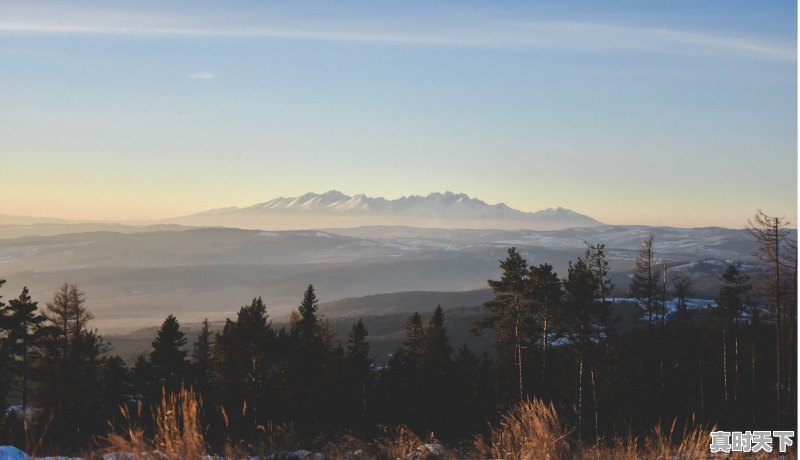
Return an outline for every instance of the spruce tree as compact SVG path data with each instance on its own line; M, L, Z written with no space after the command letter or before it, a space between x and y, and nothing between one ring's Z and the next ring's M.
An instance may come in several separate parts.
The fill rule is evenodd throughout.
M422 317L418 312L414 312L407 320L405 328L405 334L403 344L403 355L406 360L406 364L412 367L418 367L421 362L424 343L424 329Z
M299 343L307 347L322 346L322 327L318 313L318 302L313 285L309 284L298 307L299 318L292 324L292 332Z
M353 326L348 336L348 343L344 359L347 378L344 383L348 386L345 390L348 395L349 407L354 407L358 409L352 421L361 425L366 417L367 411L368 394L372 385L372 360L369 355L370 347L367 340L368 332L360 318Z
M211 381L211 367L212 351L211 334L208 319L204 319L200 333L197 340L193 346L192 360L194 383L195 389L204 400L207 399Z
M453 351L450 345L445 324L445 319L444 312L440 304L435 309L428 322L424 332L424 338L421 356L422 360L422 365L428 372L437 373L444 373L448 371L448 366L450 363L450 356Z
M132 378L124 360L120 356L116 355L108 358L104 361L101 373L102 390L101 399L101 419L115 426L122 422L120 407L128 405L131 399L133 390L132 385Z
M212 349L212 373L214 380L215 393L230 420L229 430L233 433L245 437L255 435L259 425L267 422L266 409L270 408L274 414L281 415L280 410L289 398L287 394L288 382L279 383L275 380L286 380L285 369L276 369L274 361L280 358L275 356L276 339L269 320L265 305L261 297L253 298L251 303L240 308L235 321L227 319L222 331L216 335ZM278 388L283 394L275 394Z
M188 365L186 358L188 353L184 348L187 342L184 332L180 330L180 325L176 317L170 313L163 322L152 344L152 350L149 357L153 372L154 381L159 388L163 387L167 393L178 391L184 382Z

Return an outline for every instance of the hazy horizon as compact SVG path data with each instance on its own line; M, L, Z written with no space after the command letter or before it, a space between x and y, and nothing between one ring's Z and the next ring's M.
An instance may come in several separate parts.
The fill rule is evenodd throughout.
M486 5L458 2L375 5L360 2L216 3L115 2L85 1L68 3L8 1L0 5L0 61L0 144L6 172L0 214L127 222L171 218L229 206L243 207L278 197L331 190L391 198L450 190L529 212L561 206L610 224L743 227L758 209L797 221L797 12L795 3L672 2L654 5L538 2L534 5L503 2Z

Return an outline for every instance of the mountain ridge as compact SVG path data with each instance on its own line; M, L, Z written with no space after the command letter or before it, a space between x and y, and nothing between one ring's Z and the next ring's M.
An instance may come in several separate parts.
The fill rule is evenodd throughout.
M442 226L477 228L522 228L546 230L580 227L593 227L605 224L589 216L561 207L549 208L534 212L521 211L510 207L504 203L491 204L463 193L443 192L433 192L426 195L410 195L391 200L381 197L371 197L361 193L350 196L335 189L322 193L307 193L294 197L279 197L249 206L220 208L167 220L171 222L210 225L227 225L232 224L246 228L288 228L281 223L293 222L308 226L310 217L333 220L332 224L325 222L310 227L348 227L364 225L407 225L427 227Z

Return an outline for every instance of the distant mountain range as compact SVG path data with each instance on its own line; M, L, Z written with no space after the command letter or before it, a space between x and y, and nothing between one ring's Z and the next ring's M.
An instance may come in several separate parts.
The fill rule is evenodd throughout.
M242 208L236 207L217 209L165 221L171 223L194 225L265 229L338 228L379 225L401 225L432 228L479 228L553 230L577 227L591 227L604 225L595 219L564 208L550 208L536 212L525 212L511 208L502 203L492 205L462 193L432 193L426 196L414 195L393 200L361 194L350 196L338 191L333 190L322 194L308 193L298 197L281 197L265 202Z

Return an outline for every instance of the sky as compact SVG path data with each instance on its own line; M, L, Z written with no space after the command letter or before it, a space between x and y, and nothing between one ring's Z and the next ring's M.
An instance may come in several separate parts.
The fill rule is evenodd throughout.
M797 220L797 13L795 1L592 1L482 2L460 1L314 2L79 1L37 2L5 0L0 7L0 214L125 221L166 218L227 206L247 206L274 198L333 189L389 198L449 190L530 212L560 205L611 224L743 227L758 209Z

